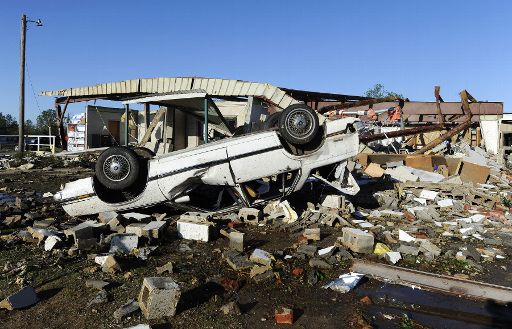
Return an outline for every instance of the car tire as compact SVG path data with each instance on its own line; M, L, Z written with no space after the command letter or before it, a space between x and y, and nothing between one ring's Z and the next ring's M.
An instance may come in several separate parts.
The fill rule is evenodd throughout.
M282 112L275 112L268 117L264 123L264 129L267 130L271 129L276 128L279 126L279 120L281 116Z
M99 182L107 188L112 190L121 191L126 189L133 185L139 176L140 166L138 157L135 151L125 147L111 147L102 152L95 165L95 173Z
M136 147L132 150L141 158L147 160L149 160L156 156L155 152L145 147Z
M295 104L288 107L280 113L282 113L279 119L279 131L285 140L292 144L298 145L302 145L307 143L314 139L319 130L319 121L318 116L315 111L305 104Z

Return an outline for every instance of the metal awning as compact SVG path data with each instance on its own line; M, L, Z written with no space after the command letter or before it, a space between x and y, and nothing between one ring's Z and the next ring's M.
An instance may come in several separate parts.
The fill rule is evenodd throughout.
M233 135L234 131L231 127L229 127L225 119L215 104L206 92L201 90L193 90L193 91L153 95L144 97L127 100L123 102L124 105L137 103L144 104L151 104L168 107L186 112L187 114L191 115L204 122L205 118L208 123L213 125L213 128L229 136Z

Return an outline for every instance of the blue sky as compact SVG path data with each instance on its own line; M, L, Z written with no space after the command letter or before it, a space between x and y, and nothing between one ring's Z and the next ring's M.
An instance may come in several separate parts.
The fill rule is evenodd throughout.
M279 1L106 1L90 0L86 1L36 0L14 1L0 0L0 111L17 116L18 108L20 16L25 13L32 19L42 18L44 25L41 29L31 25L27 34L27 62L30 79L36 92L142 77L181 76L221 77L271 83L291 88L360 95L376 83L383 83L387 89L401 93L412 100L433 100L433 85L440 84L444 100L458 100L458 92L465 88L479 100L504 101L506 112L512 112L512 37L512 1L475 1L471 0L433 1ZM38 111L53 107L53 98L34 96L27 75L26 104L27 118L35 119ZM84 103L72 106L72 113L77 113L83 107Z

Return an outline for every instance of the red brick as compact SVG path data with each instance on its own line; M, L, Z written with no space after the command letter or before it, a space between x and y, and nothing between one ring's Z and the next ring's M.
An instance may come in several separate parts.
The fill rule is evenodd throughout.
M279 308L275 310L275 320L277 324L293 324L293 319L294 321L293 314L293 310L288 308L280 307Z

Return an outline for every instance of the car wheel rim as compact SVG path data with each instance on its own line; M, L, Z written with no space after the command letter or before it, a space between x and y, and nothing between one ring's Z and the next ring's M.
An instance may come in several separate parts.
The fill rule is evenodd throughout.
M103 165L103 172L108 179L112 181L121 181L127 178L130 173L131 169L130 163L126 157L119 155L112 155L106 159Z
M313 120L308 112L299 109L290 113L286 121L286 123L289 133L293 136L297 138L305 138L309 136L312 132L313 128Z

